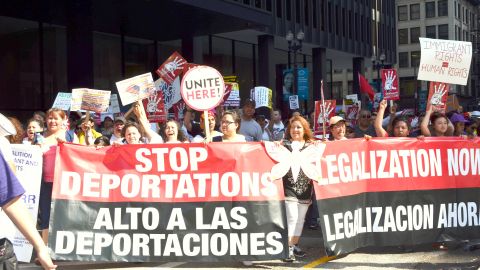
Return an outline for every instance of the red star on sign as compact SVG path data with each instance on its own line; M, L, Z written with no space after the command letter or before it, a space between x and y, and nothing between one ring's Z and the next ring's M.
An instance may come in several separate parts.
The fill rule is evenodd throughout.
M443 62L442 65L442 67L448 68L448 62Z

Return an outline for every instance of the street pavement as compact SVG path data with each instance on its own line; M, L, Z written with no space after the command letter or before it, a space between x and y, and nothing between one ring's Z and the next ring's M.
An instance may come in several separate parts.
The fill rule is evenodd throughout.
M467 250L466 245L461 243L451 243L448 250L438 250L429 245L416 246L406 251L397 247L375 247L363 248L347 255L336 258L326 257L323 248L321 230L311 230L306 228L299 245L307 252L308 256L300 259L293 263L285 263L279 260L256 262L251 266L246 267L241 262L217 263L190 262L186 263L104 263L58 262L59 269L78 270L109 269L133 270L162 269L270 269L276 270L305 268L332 269L426 269L456 270L465 269L480 269L480 249ZM33 264L21 264L19 270L37 270L41 268Z

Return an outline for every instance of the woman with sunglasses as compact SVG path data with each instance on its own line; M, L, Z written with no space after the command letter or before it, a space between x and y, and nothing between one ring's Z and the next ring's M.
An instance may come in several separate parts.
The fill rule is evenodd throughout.
M221 136L216 136L212 138L212 142L221 142L219 141L228 142L246 142L246 138L242 135L237 133L240 127L241 119L239 115L234 111L230 111L228 110L223 113L220 124L221 132L224 134Z

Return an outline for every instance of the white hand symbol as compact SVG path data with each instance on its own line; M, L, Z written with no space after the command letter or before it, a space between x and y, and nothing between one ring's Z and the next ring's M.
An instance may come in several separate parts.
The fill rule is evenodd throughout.
M394 70L390 70L389 72L388 70L385 79L385 86L384 88L386 91L390 91L398 89L393 85L393 84L395 80L396 76L393 71Z
M156 112L158 107L158 104L161 100L161 96L158 94L156 93L148 97L147 110L147 112L152 114Z
M325 104L325 110L323 110L323 106L320 106L320 113L317 122L318 123L322 124L324 122L328 122L329 116L333 110L334 108L330 106L333 105L329 102Z
M444 96L447 91L445 89L445 84L434 85L434 92L431 98L430 104L435 105L443 106L444 104L442 101L442 97ZM438 89L437 87L438 85Z

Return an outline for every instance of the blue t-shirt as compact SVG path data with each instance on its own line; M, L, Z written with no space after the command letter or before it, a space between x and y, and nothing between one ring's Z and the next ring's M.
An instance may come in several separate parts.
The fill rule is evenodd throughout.
M26 192L23 187L14 173L11 169L8 164L4 158L2 153L0 151L0 207L2 207L14 198Z

